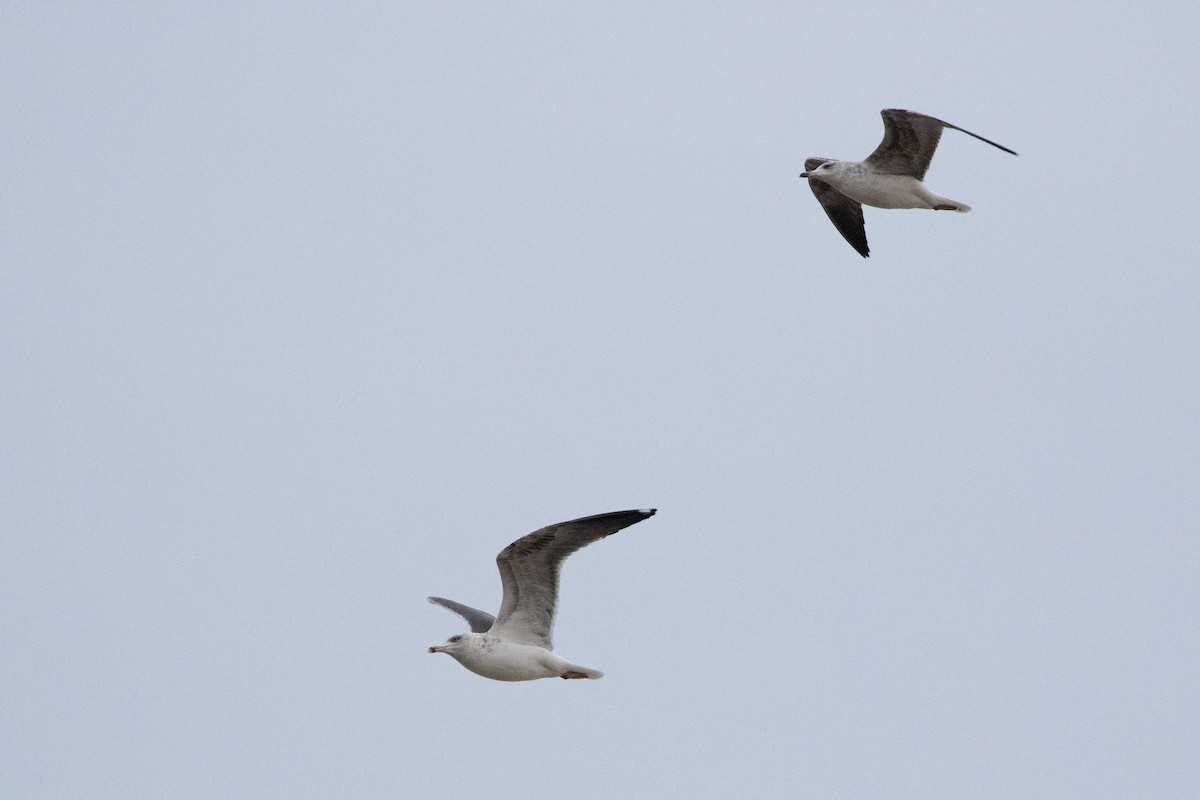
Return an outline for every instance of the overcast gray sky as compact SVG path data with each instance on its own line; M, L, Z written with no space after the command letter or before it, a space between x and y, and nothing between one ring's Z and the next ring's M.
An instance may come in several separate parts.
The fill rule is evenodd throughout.
M16 798L693 798L1188 798L1200 795L1200 272L1197 263L1199 14L1195 4L999 3L535 4L109 4L5 3L0 9L0 367L0 587L0 796ZM423 598L434 593L494 611L500 601L494 554L535 527L588 514L649 505L660 514L576 555L566 564L556 643L564 658L606 671L603 681L490 682L425 649L465 626ZM929 112L1018 150L1019 159L948 130L927 178L932 190L975 207L969 215L866 209L873 256L864 262L831 226L799 175L806 155L862 159L878 144L887 106Z

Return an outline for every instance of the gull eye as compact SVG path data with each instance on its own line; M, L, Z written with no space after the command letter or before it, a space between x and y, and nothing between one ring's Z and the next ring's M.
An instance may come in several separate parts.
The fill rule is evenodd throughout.
M451 637L450 636L449 642L453 643L457 642L461 640L461 635L456 635Z

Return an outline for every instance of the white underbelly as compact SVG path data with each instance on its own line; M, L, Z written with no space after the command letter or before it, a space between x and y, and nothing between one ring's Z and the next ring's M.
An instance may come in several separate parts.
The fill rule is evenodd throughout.
M563 674L559 662L566 663L550 652L541 647L505 642L496 642L487 651L471 653L471 657L459 659L463 666L475 673L491 679L505 681L525 681L558 676Z
M922 182L910 176L888 175L847 176L838 188L842 193L864 205L889 209L934 208L936 197L925 188Z

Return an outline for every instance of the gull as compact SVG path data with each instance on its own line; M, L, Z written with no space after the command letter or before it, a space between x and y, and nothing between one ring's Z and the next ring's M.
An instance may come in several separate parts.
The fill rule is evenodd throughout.
M577 550L654 515L655 509L621 511L585 517L544 527L513 542L501 551L496 559L502 582L503 600L497 616L441 597L428 597L429 602L443 606L466 620L472 632L452 636L442 645L428 647L428 653L448 653L467 669L481 676L502 681L520 681L556 677L567 679L600 679L603 672L567 662L553 653L552 633L556 612L559 577L562 562Z
M943 128L955 129L1014 155L1015 151L957 126L927 115L900 109L881 110L885 128L883 140L871 155L859 162L812 157L805 160L805 171L799 177L808 179L810 187L831 221L844 238L865 258L869 256L862 205L893 209L915 208L964 212L970 211L970 206L932 193L924 186L923 179L939 142Z

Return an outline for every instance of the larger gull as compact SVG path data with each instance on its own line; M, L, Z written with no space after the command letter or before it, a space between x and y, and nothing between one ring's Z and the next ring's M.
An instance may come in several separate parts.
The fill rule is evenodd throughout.
M923 180L944 128L955 129L1014 155L1015 151L962 128L927 115L900 109L881 110L885 128L884 138L874 152L861 162L845 161L816 157L805 159L805 171L799 176L809 180L810 188L839 232L864 258L869 256L862 205L893 209L913 208L967 212L970 206L932 193L925 187Z
M591 516L547 526L516 540L501 551L496 559L502 580L503 598L498 616L441 597L428 597L429 601L449 609L466 620L472 632L451 636L444 644L428 648L429 653L447 653L469 670L484 677L504 681L518 681L557 677L568 679L599 679L603 672L567 662L553 653L552 633L556 612L559 577L562 562L576 550L656 514L655 508L614 512Z

